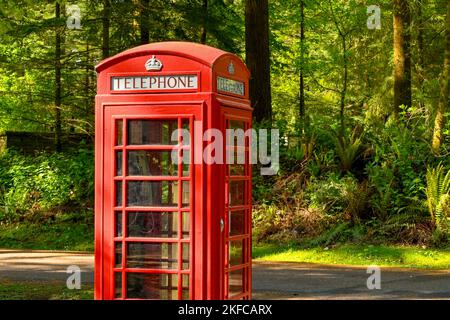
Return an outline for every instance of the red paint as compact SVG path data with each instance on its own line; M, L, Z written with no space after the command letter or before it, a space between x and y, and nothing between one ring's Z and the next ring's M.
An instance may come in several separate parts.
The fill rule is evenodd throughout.
M203 131L212 128L220 129L225 138L225 128L234 123L251 129L252 111L248 95L249 72L241 60L235 55L204 45L181 42L166 42L141 46L124 52L102 62L96 68L98 75L98 93L96 98L95 269L95 299L169 298L210 299L251 299L251 167L249 163L250 141L245 141L246 164L241 167L234 167L231 175L227 164L192 164L185 167L181 164L164 167L164 155L175 149L183 153L189 151L192 161L196 151L199 157L208 143L202 140ZM198 75L198 88L192 88L192 81L186 88L172 90L162 89L123 91L111 91L112 77L159 76L163 75ZM187 146L172 145L164 133L184 125L189 126L191 144ZM245 84L244 96L217 91L217 75ZM153 55L164 64L161 71L146 71L145 64ZM231 261L228 252L231 244L242 244L242 254L236 254ZM194 121L201 124L202 132L194 132ZM234 74L229 74L228 67L231 61L234 66ZM140 89L144 80L139 79L133 85ZM189 228L182 224L186 216L189 220ZM189 289L182 290L189 276ZM229 201L230 189L235 203ZM117 140L121 131L123 135L119 144ZM224 222L224 229L221 233L221 218ZM115 251L115 245L121 245L120 250ZM189 244L189 256L184 258ZM121 198L121 203L115 203L117 197ZM189 198L185 192L189 185ZM165 287L155 292L157 286ZM132 175L138 169L139 176ZM119 218L122 225L116 227ZM242 274L242 286L238 282ZM174 86L174 79L169 86Z

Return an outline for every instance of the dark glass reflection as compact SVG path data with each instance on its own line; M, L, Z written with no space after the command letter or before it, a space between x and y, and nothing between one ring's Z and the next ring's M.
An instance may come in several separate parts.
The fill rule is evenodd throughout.
M229 219L229 225L230 225L229 229L230 236L242 235L245 234L245 211L238 211L234 212L230 212Z
M128 145L176 145L178 142L178 138L173 141L171 140L174 130L178 129L178 120L168 120L164 121L158 120L132 120L128 122Z
M122 213L120 212L116 212L116 218L115 235L117 237L121 237L122 235Z
M178 183L175 181L129 181L127 184L127 206L161 206L165 207L170 206L176 207L178 203Z
M137 151L129 151L127 156L128 168L128 176L178 176L178 165L175 165L172 161L172 151L148 151L141 150Z
M178 276L175 274L154 274L132 273L128 273L126 278L127 282L127 297L133 299L149 299L172 300L178 300Z
M115 183L116 189L116 193L115 206L118 207L122 206L122 181L116 181Z
M122 146L123 144L123 122L122 120L118 120L116 123L116 146Z
M144 237L167 238L178 238L178 212L129 212L128 214L127 227L128 237Z
M229 297L240 294L244 292L244 271L245 270L242 269L238 270L229 272L228 276L229 282L228 288L229 290Z
M115 274L115 298L122 298L122 273L120 272L116 273Z
M239 265L244 263L244 255L243 244L243 240L239 240L241 241L230 241L229 244L229 265L232 266Z
M117 151L116 154L116 176L122 176L123 170L122 170L123 152L121 151Z
M178 243L141 243L127 243L127 255L126 259L128 268L164 269L178 269Z
M230 181L229 185L230 199L229 197L230 206L243 205L245 204L245 181Z

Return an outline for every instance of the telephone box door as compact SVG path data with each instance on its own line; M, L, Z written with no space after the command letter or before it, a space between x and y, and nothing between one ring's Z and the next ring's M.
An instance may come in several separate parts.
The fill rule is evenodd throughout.
M104 261L102 270L104 299L193 299L195 295L195 285L193 280L195 276L195 220L201 227L201 217L195 207L195 181L196 169L194 165L192 147L194 121L199 119L198 106L177 105L125 106L105 106L104 119L105 138L104 145L104 174L103 253ZM189 133L183 137L183 131L175 129L187 129Z
M224 253L225 271L224 299L242 299L246 300L251 299L251 178L252 174L250 162L251 150L251 113L224 108L226 111L224 115L225 128L227 133L226 146L227 163L225 174L225 190L226 194L225 201L224 219L225 223L225 232L223 233L225 249Z

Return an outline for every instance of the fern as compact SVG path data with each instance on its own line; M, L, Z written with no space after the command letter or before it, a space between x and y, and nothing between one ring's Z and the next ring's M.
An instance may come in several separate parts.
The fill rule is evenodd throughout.
M340 135L342 134L335 133L331 136L336 148L336 152L340 160L342 169L344 171L349 171L352 167L352 166L355 161L359 156L361 152L362 140L362 136L358 134L357 130L354 130L350 137Z
M450 169L446 174L444 171L445 169L441 163L437 167L432 169L428 168L426 177L427 181L426 193L428 209L433 222L438 229L446 230L448 226L448 218L446 210L450 202Z

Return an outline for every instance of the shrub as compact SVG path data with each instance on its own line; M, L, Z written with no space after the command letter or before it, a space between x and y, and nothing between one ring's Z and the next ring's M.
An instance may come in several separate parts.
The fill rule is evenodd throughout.
M325 180L311 180L305 191L305 199L309 207L313 209L317 209L329 215L337 215L341 214L345 220L352 220L355 224L359 223L360 217L364 213L367 203L368 195L369 191L366 183L359 184L354 177L349 175L342 177L335 173L330 173Z
M11 221L31 217L39 213L62 210L66 207L82 206L84 207L92 205L94 186L94 174L93 155L91 151L82 150L73 154L42 154L34 157L21 155L10 152L3 154L0 158L0 204L3 208L0 212L0 221Z
M439 164L435 169L428 168L426 176L427 183L426 192L428 208L432 221L438 230L439 231L448 231L450 224L450 216L449 212L450 204L450 170L446 172L442 164Z

